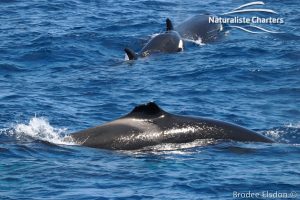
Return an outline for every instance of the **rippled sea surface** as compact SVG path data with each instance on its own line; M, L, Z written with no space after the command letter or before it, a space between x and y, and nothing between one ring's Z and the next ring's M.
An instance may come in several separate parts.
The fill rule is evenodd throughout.
M175 0L153 1L141 0L134 1L128 0L116 1L69 0L41 1L1 0L0 8L0 199L192 199L234 199L234 192L259 192L298 194L298 198L288 197L294 199L300 198L300 33L299 2L295 0L267 0L265 6L278 12L286 24L268 26L284 32L279 34L253 34L231 29L223 40L206 45L187 44L183 52L173 54L155 55L132 62L125 62L123 48L128 47L138 51L152 35L163 31L165 19L169 17L176 24L204 10L218 15L250 1L233 0L183 1ZM66 138L73 132L113 120L129 112L135 105L155 100L163 109L175 114L201 116L232 122L257 131L275 140L274 144L224 142L213 141L211 145L203 145L204 141L196 141L190 144L175 145L171 144L157 146L147 151L112 151L83 147L66 142Z

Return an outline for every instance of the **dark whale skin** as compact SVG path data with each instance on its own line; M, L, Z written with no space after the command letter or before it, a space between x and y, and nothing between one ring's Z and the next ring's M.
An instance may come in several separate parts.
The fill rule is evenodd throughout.
M174 28L180 34L183 39L196 40L202 39L201 40L202 43L207 43L215 41L220 38L224 35L223 29L223 25L220 23L213 23L208 20L213 17L217 17L217 16L207 13L202 13L204 14L199 14L192 17L184 21Z
M229 140L245 142L258 142L273 143L274 141L264 136L253 131L234 124L229 123L212 119L174 115L164 111L154 103L150 101L150 103L135 107L132 112L118 119L108 123L81 131L74 133L71 135L74 140L84 146L107 149L128 150L140 149L147 146L151 146L164 143L187 143L199 139L216 139Z

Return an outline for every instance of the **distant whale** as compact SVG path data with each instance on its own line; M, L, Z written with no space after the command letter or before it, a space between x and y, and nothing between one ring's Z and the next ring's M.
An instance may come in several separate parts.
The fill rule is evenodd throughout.
M177 26L176 25L175 29L180 35L183 39L188 40L201 40L201 42L206 43L214 41L220 38L221 35L224 35L223 26L221 23L213 23L212 20L210 22L210 18L212 19L217 16L207 13L203 13L205 14L199 14L192 17L184 21Z
M162 33L159 34L155 36L143 47L139 53L135 53L134 51L128 48L125 48L124 50L126 54L127 58L127 60L135 60L139 57L145 57L151 54L156 53L163 53L161 52L167 53L171 53L178 52L183 50L183 43L181 38L178 32L174 31L173 28L172 22L168 19L166 21L166 32Z
M261 13L278 14L275 10L268 9L256 7L264 5L264 2L260 1L255 1L253 2L247 3L235 8L228 12L222 13L218 13L218 16L207 12L202 13L194 16L184 21L174 28L180 35L183 39L188 40L201 40L202 43L207 43L215 41L223 37L226 31L232 29L238 29L246 32L253 33L282 33L277 31L262 27L256 24L249 22L243 20L237 16L233 16L232 14L255 13ZM228 23L221 23L222 20L214 20L217 19L222 19L235 19L238 21L232 20Z
M84 146L98 148L124 150L132 150L164 143L184 143L191 142L197 139L221 139L248 142L262 142L271 143L274 141L255 132L233 124L216 120L204 118L198 118L175 115L162 110L157 104L151 102L146 104L136 106L130 113L118 119L108 123L71 134L72 138L77 142Z

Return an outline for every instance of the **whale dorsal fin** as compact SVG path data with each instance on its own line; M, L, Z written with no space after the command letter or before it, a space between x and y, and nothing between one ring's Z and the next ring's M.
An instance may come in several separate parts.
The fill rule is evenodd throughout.
M125 48L124 50L129 60L137 60L137 55L134 51L129 48Z
M158 117L165 113L157 104L153 102L150 102L146 104L142 104L135 107L127 116L134 117L141 117L145 118Z
M170 19L168 17L166 20L166 31L170 31L174 29L173 26L173 25Z

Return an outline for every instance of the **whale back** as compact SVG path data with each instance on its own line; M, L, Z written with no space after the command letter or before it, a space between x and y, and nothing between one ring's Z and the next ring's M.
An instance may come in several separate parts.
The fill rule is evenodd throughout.
M211 23L209 20L210 17L215 17L217 16L207 13L203 13L205 14L199 14L188 19L178 25L175 29L184 39L197 40L201 39L202 42L209 42L215 40L222 29L223 28L221 23Z
M167 112L162 109L154 102L149 102L149 103L136 106L130 113L120 118L92 128L77 132L72 134L72 138L81 145L98 148L117 149L138 149L147 146L151 146L164 143L182 143L191 142L199 139L230 140L246 142L273 142L272 140L251 130L226 122L212 119L197 117L175 115Z
M181 51L182 49L183 44L180 35L175 31L167 31L164 33L162 33L155 36L145 45L139 53L139 54L141 57L145 57L153 53L164 53L162 52L169 53L173 53Z
M172 53L179 52L183 50L183 42L180 35L177 31L175 31L172 23L170 19L168 17L166 20L166 31L157 35L150 39L146 45L137 53L135 53L132 49L128 48L124 48L125 54L125 60L137 60L138 57L145 57L150 55L154 53Z

